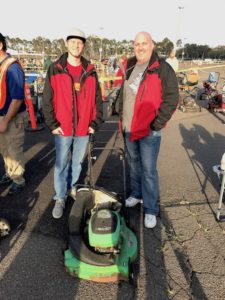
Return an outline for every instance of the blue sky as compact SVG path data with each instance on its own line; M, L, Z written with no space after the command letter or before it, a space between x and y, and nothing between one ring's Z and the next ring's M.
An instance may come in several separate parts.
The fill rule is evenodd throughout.
M4 1L1 7L0 32L11 37L18 37L27 39L31 39L38 36L43 36L50 39L59 38L64 38L69 30L74 27L79 27L88 35L97 35L112 39L121 40L125 39L132 40L137 32L144 30L150 32L154 40L159 43L166 36L174 42L179 37L186 43L206 44L212 47L219 45L225 45L224 22L225 24L225 0L153 0L139 0L135 1L129 0L115 0L111 1L103 0L85 0L81 1L73 0L12 0L8 2ZM6 13L10 9L10 16ZM5 4L5 13L1 14L4 9Z

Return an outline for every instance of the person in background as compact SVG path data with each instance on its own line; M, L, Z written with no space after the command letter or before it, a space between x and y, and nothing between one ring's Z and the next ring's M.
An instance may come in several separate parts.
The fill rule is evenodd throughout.
M124 66L127 62L127 56L124 54L119 58L118 67L115 78L113 84L115 88L116 91L114 103L114 108L113 113L118 114L119 108L119 97L121 86L123 82L123 78L125 71Z
M131 193L125 202L126 207L132 207L138 204L143 198L144 214L144 224L146 228L154 228L157 222L156 218L159 213L159 182L157 168L157 160L160 148L161 132L173 114L177 106L179 98L177 78L173 69L166 63L164 59L160 59L154 49L154 45L150 34L146 32L139 32L134 39L134 52L135 56L128 59L124 66L125 71L120 94L120 101L119 114L125 139L125 145L128 157L130 172L130 181Z
M68 192L69 191L71 196L75 197L75 185L79 178L89 138L89 134L93 134L102 121L102 99L96 71L93 65L88 62L82 55L85 45L86 38L84 33L79 29L74 29L66 35L66 45L68 52L64 53L58 60L50 65L46 77L43 95L43 110L46 124L50 129L55 138L56 157L54 173L55 203L52 213L53 217L57 219L62 217Z
M179 68L179 63L177 58L176 57L176 53L175 49L172 49L169 54L168 58L166 60L167 63L170 64L174 71L177 72Z
M127 61L127 57L124 53L119 59L118 65L118 69L116 73L116 80L114 80L114 86L116 87L120 87L123 81L122 78L124 74L125 70L124 69L124 65L125 65Z
M24 188L25 184L24 174L25 170L25 161L23 148L25 133L25 127L27 119L26 106L24 100L25 76L22 68L18 61L9 55L7 52L6 38L0 33L0 152L3 157L5 168L5 173L0 180L0 184L7 184L11 183L8 193L9 195L16 194Z

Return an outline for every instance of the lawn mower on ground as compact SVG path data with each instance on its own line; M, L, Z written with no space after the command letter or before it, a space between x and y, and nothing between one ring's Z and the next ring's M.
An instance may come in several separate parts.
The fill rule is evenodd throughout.
M225 112L225 81L223 84L222 90L219 94L218 90L217 93L212 97L208 100L207 108L210 110L212 110L214 112Z
M187 74L182 72L178 73L179 96L179 101L178 108L183 112L199 112L201 111L201 107L196 103L197 88L198 80L198 75L197 71L194 70Z
M203 86L204 90L203 93L200 94L199 97L200 100L209 100L215 97L218 93L217 87L220 77L220 73L218 72L210 72L207 80L203 82Z
M225 94L219 94L215 96L211 99L209 101L207 105L207 107L208 109L213 111L214 112L225 112Z
M90 140L88 148L88 172L85 184L82 186L77 186L76 199L72 207L69 218L69 231L68 248L64 254L66 270L72 275L80 278L97 282L114 282L120 280L128 280L134 278L133 267L133 263L137 255L137 239L135 235L127 225L126 214L123 207L126 193L125 159L123 150L120 148L93 148L93 141ZM93 151L106 150L119 152L123 163L123 170L124 192L123 198L113 192L106 191L105 189L96 187L93 180L92 167Z

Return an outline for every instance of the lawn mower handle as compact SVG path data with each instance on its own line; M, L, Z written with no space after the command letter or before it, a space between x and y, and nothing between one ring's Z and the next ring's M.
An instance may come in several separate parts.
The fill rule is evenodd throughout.
M125 157L125 153L123 149L119 147L93 147L93 143L95 142L95 135L93 134L89 134L88 153L88 169L86 178L85 183L85 185L90 185L91 188L95 189L95 184L93 179L93 175L92 168L93 168L92 163L92 159L96 159L97 158L92 155L93 150L97 150L97 151L101 150L116 151L120 154L122 158L123 168L123 201L125 201L126 197L126 176Z

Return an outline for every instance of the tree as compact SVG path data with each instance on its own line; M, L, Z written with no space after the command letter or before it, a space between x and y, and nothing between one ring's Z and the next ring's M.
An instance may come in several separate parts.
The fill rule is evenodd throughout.
M157 42L154 42L156 50L162 55L168 55L174 47L174 45L168 38L164 38L161 42L155 43Z
M118 41L114 39L109 39L105 38L101 39L97 36L92 35L87 38L86 44L85 51L84 55L91 58L99 59L100 55L99 49L102 45L103 50L102 57L107 58L110 56L115 56L125 54L129 56L133 55L133 41L126 40ZM52 41L46 38L40 36L35 38L30 41L16 37L17 38L11 38L6 35L6 39L8 47L15 50L20 51L39 53L44 53L46 54L59 56L66 51L65 43L64 39L56 39ZM185 59L203 59L207 58L220 59L225 59L225 46L218 46L214 48L211 48L207 45L188 44L182 45L181 38L176 42L177 48L177 57L181 58L183 53L185 53ZM166 55L174 46L172 42L167 37L158 42L154 41L156 51L162 55Z
M176 43L177 48L181 48L182 46L182 40L180 39L178 39Z

